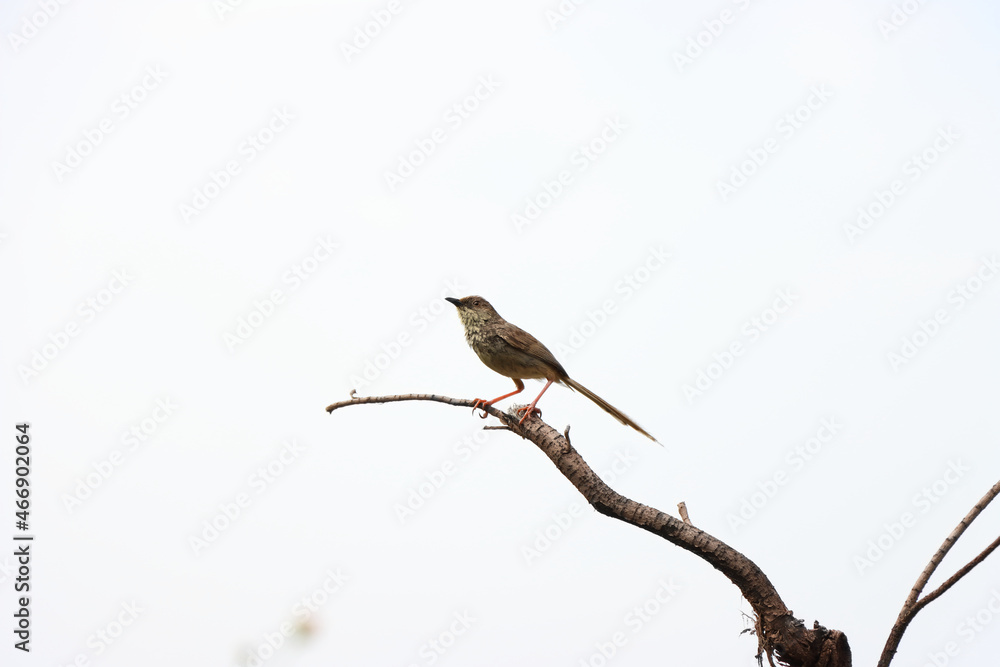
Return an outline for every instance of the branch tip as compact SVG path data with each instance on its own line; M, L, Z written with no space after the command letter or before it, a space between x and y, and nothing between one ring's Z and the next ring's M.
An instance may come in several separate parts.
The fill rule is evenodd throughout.
M679 513L682 519L685 524L692 525L689 516L685 501L683 501L677 504Z

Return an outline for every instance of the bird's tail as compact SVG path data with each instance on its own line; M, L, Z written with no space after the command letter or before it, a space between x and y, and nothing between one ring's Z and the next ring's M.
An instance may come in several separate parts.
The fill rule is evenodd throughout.
M616 419L623 424L631 427L662 446L655 438L626 415L582 385L575 381L567 377L562 382L572 389L579 392L587 397Z

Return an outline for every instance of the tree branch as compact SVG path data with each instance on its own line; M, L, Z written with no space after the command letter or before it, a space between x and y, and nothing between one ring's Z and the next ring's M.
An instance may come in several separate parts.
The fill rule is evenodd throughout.
M932 592L922 598L919 597L931 576L951 548L972 522L1000 492L1000 480L974 505L974 506L944 541L920 575L908 596L890 633L878 663L877 667L888 667L909 624L922 608L941 595L982 561L1000 545L1000 536L983 551Z
M1000 545L1000 535L990 545L936 589L932 592L926 595L918 601L915 612L944 593L953 585L987 557Z
M770 661L772 654L779 662L792 667L851 667L851 653L845 634L836 630L828 630L817 623L810 629L792 615L765 574L750 559L705 531L656 509L626 498L607 486L562 435L539 419L532 417L519 424L519 416L501 412L489 405L484 411L497 418L512 432L530 440L544 452L560 471L598 512L646 530L700 557L722 573L739 588L756 613L759 644ZM472 408L474 401L429 394L410 394L381 397L358 398L333 404L327 408L328 412L351 405L416 400L427 400Z
M474 400L453 398L431 394L413 394L367 397L358 397L352 389L350 400L337 402L327 406L326 410L329 414L340 408L352 405L384 403L403 401L432 401L472 408ZM498 417L502 414L494 408L488 406L488 411Z

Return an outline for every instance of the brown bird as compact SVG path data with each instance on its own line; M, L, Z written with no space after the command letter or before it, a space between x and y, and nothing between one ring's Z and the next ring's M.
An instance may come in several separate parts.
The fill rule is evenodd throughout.
M557 382L583 394L623 424L631 427L659 444L657 440L626 415L571 378L549 350L533 336L503 319L485 299L479 296L468 296L461 299L449 297L445 299L455 305L465 330L466 340L485 365L496 372L513 379L517 390L488 401L477 398L473 410L480 406L489 406L501 400L517 394L524 390L523 379L543 379L547 381L541 392L529 406L517 409L524 412L520 424L532 413L541 413L534 407L551 384Z

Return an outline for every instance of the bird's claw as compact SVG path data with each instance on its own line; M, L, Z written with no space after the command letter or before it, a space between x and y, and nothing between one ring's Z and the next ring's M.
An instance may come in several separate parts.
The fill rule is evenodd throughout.
M542 414L541 410L537 408L528 406L516 408L516 412L525 412L521 418L518 423L521 424L531 415L536 415L540 418Z
M482 413L479 418L486 419L488 415L485 409L485 407L491 404L483 399L476 399L473 406L472 411L474 415L477 409L482 409Z

